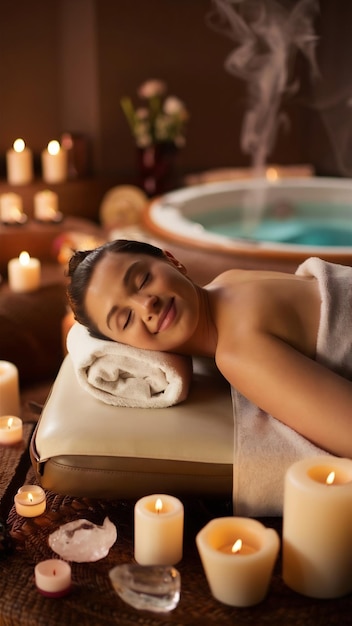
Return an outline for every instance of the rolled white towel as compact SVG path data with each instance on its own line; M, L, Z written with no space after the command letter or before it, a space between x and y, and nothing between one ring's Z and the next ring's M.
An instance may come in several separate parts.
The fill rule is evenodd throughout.
M171 406L180 403L187 397L192 377L192 357L156 351L143 350L116 342L92 337L84 326L76 322L71 328L67 337L67 348L72 360L78 380L82 387L94 396L107 404L126 407L159 408Z

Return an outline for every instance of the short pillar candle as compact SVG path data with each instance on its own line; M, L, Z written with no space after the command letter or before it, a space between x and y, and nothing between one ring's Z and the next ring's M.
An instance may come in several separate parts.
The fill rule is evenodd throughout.
M31 257L26 251L22 251L18 258L11 259L8 264L8 280L11 290L15 292L29 292L38 289L40 285L41 275L41 265L39 260Z
M327 456L319 456L298 461L286 471L283 514L283 579L288 586L297 592L309 597L330 599L340 597L352 592L352 460Z
M36 220L46 222L57 221L57 218L60 214L58 210L58 194L50 190L43 190L38 192L34 196L34 216Z
M35 581L37 588L41 594L47 597L56 598L62 597L68 594L71 589L71 568L68 563L60 559L49 559L38 563L35 567Z
M273 570L280 546L279 536L274 529L268 528L256 520L237 517L225 517L211 520L196 536L196 543L208 583L213 596L222 603L232 606L247 607L260 603L266 596L270 583Z
M44 491L39 485L28 485L30 484L20 487L14 499L16 512L19 515L30 518L42 515L46 509L46 496Z
M5 445L14 445L22 441L23 437L23 422L19 417L10 415L0 416L0 444Z
M134 516L134 552L135 560L141 565L174 565L182 559L183 547L184 507L180 500L172 496L164 494L156 494L141 498L135 505Z
M0 416L10 415L15 416L20 416L20 401L19 378L19 373L16 365L8 361L0 360Z

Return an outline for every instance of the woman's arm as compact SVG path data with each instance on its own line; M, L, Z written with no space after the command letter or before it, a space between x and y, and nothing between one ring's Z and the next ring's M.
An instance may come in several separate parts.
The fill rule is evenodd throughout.
M261 331L251 331L239 339L227 341L225 346L218 345L216 358L219 369L232 385L252 402L320 447L337 455L352 458L352 383L302 354L280 339Z

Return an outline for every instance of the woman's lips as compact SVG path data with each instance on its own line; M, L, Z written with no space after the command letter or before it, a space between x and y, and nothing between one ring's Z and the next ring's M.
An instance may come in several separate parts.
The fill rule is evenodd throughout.
M176 311L174 302L174 298L171 298L169 302L166 306L161 315L158 322L157 332L164 331L170 326L174 319L176 315Z

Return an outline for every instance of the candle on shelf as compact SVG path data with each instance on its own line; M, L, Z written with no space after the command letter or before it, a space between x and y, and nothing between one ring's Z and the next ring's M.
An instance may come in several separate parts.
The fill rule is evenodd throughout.
M319 456L299 461L291 466L286 473L285 482L283 517L283 579L288 586L303 595L316 598L336 598L352 592L352 460L327 456Z
M8 264L8 281L11 289L16 292L25 292L32 291L38 288L40 284L41 274L41 265L39 260L35 258L31 258L27 251L22 251L18 258L11 259Z
M267 528L259 522L250 518L228 517L211 520L196 536L196 543L208 583L213 596L222 603L239 607L247 607L257 604L263 600L267 593L280 544L279 537L274 529Z
M13 363L4 360L0 360L0 415L15 415L15 416L20 414L20 403L19 380L19 373L17 368Z
M68 594L71 590L71 568L68 563L60 559L49 559L38 563L35 567L35 583L40 593L45 596L55 598L62 597Z
M22 441L23 435L23 425L22 421L19 417L10 415L0 416L0 444L7 445L13 445Z
M184 507L180 500L172 496L163 494L156 494L141 498L135 505L134 516L134 552L135 560L141 565L174 565L182 559L183 545Z
M20 185L30 183L33 177L33 163L32 152L25 144L23 139L19 138L14 141L12 148L7 151L6 155L7 177L8 183L14 185Z
M53 140L48 143L47 149L42 151L42 173L44 181L48 183L55 183L64 182L67 178L67 151L62 147L58 141Z
M23 212L23 204L21 196L13 192L10 192L0 195L0 218L3 223L11 225L15 225L22 224L27 221L27 216Z
M34 196L34 216L36 220L48 222L57 222L61 218L61 214L58 210L58 195L54 192L50 190L45 190L37 192Z
M39 485L23 485L18 491L14 498L16 513L24 517L36 517L43 514L46 509L46 496L44 491Z

